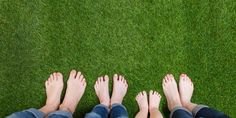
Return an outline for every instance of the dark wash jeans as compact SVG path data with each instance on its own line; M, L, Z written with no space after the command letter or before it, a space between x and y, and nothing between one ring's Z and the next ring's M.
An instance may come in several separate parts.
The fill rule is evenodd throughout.
M85 118L107 118L109 115L112 118L128 118L128 113L125 107L121 104L114 104L111 106L111 110L109 111L108 107L101 104L97 105L96 105L90 113L86 114ZM9 116L5 117L8 118L73 118L72 114L69 112L63 111L61 110L50 113L46 117L44 113L36 109L32 108L30 109L19 112L14 113Z
M199 105L197 106L193 109L192 113L190 112L186 109L182 107L175 107L171 113L170 118L228 118L230 117L224 114L224 113L213 109L208 107L208 106L203 105Z

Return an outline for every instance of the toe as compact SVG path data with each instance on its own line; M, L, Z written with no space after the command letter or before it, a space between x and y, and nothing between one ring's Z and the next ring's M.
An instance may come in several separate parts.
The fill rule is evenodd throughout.
M150 90L149 95L152 95L153 94L153 90Z
M117 81L118 79L118 75L116 74L114 74L113 79L113 81Z
M118 81L119 79L119 81L123 81L123 78L120 74L119 77Z
M109 79L108 75L105 75L104 77L104 81L107 82L109 81Z
M81 74L79 78L79 79L81 82L84 78L85 77Z
M70 78L75 78L76 76L76 70L72 70L70 73L69 79Z

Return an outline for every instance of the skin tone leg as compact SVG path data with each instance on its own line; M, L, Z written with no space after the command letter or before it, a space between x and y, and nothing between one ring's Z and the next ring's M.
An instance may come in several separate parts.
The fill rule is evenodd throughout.
M179 86L179 90L180 94L181 102L183 106L184 107L190 111L191 111L198 105L196 104L191 102L191 98L193 93L194 87L192 82L190 78L185 74L181 74L180 77Z
M146 91L145 91L138 93L138 95L136 96L136 100L138 104L139 108L139 111L135 117L136 118L147 118L148 116L148 104L147 95Z
M160 111L159 110L159 106L161 98L161 96L158 92L154 91L151 90L149 93L149 106L150 118L163 118L163 117Z
M100 104L102 104L108 107L109 107L110 103L109 87L108 85L109 83L109 79L107 75L103 76L105 77L99 77L96 82L94 86L95 91L98 98L99 98Z
M182 104L180 100L179 92L178 91L176 82L172 74L167 74L163 80L162 85L164 93L167 99L168 107L168 108L171 112L176 106L182 106Z
M122 104L123 99L126 94L128 87L127 81L125 80L123 76L115 74L113 77L113 91L111 99L111 105L116 104L114 103Z
M47 96L46 105L39 109L41 111L46 115L47 115L51 112L53 112L57 110L59 106L60 102L61 93L63 88L63 78L62 74L58 72L59 73L55 73L51 74L47 81L45 82L46 92Z
M70 112L73 114L80 100L84 93L86 86L86 82L84 76L80 73L82 72L77 72L74 70L73 69L70 73L69 79L68 79L67 83L67 87L65 96L63 102L60 106L59 109L62 110Z

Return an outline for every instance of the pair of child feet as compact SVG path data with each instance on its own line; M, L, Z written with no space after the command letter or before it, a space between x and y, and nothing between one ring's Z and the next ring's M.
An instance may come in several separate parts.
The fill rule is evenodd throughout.
M180 77L179 84L179 88L178 90L177 84L172 74L167 74L164 78L162 84L163 90L166 97L167 98L168 108L171 112L175 107L179 106L180 107L184 107L190 111L192 111L195 106L197 105L191 102L191 98L193 93L193 88L194 90L193 84L190 78L185 74L181 74ZM147 95L145 91L141 92L136 96L136 100L139 106L140 111L136 116L137 118L146 117L147 117L148 111L149 108L150 115L150 117L162 117L161 113L160 115L159 107L161 96L158 92L154 91L153 93L152 89L149 93L149 107L148 106Z
M45 83L47 98L45 106L39 109L41 111L46 115L59 109L60 110L68 111L69 112L74 113L75 110L80 100L84 93L86 86L86 81L82 73L81 72L77 72L73 69L70 73L69 78L67 82L67 86L66 93L64 99L62 103L60 103L61 95L63 88L64 84L63 83L63 76L61 73L57 72L51 74L47 81ZM125 95L127 91L128 85L126 81L123 76L115 74L113 77L113 91L112 96L110 99L109 90L109 79L107 75L103 77L99 77L96 82L94 86L97 95L100 101L100 103L109 107L111 105L115 103L119 103L121 104Z

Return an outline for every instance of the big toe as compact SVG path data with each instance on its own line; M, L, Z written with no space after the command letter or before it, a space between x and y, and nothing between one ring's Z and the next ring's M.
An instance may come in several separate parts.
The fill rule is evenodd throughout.
M76 70L72 70L70 73L69 79L70 78L75 78L76 76L76 72L77 74Z

